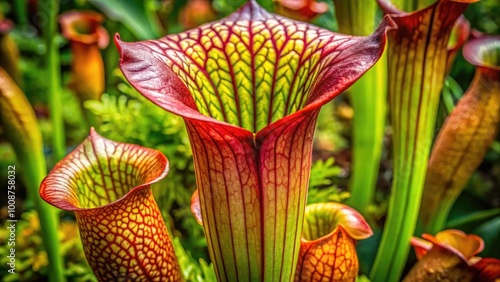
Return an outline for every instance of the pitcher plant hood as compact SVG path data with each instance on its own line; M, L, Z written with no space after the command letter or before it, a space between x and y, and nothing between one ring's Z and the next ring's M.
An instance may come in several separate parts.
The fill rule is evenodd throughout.
M269 13L255 3L251 1L226 18L182 33L170 35L160 39L129 43L121 41L118 35L115 40L121 55L120 66L126 78L139 92L162 108L184 118L192 146L199 199L199 207L211 259L214 263L216 275L220 281L264 281L268 279L291 280L294 276L299 253L312 153L312 143L316 119L320 107L346 89L378 60L384 49L387 30L395 27L390 18L386 17L373 35L366 37L346 36Z

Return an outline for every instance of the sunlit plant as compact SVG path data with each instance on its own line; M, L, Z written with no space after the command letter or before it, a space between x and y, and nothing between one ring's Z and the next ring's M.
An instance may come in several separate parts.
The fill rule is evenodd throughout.
M193 258L182 249L179 236L172 241L162 217L171 206L156 203L150 186L167 175L167 158L157 150L102 138L92 128L88 138L56 165L40 186L40 195L47 202L61 209L75 212L87 260L98 280L178 281L213 277L219 281L355 281L359 270L356 241L370 237L374 233L360 213L346 205L330 202L331 195L317 193L307 206L315 128L320 108L351 86L351 104L354 109L351 188L352 197L349 203L364 214L374 197L382 141L385 131L385 86L388 86L391 131L393 139L393 180L388 213L378 254L371 270L372 281L400 281L411 241L419 260L404 281L437 281L441 278L492 281L499 274L500 263L497 259L476 257L484 245L481 238L454 229L422 236L430 242L414 238L419 208L423 228L434 233L442 230L451 205L483 158L498 131L500 112L498 65L498 37L486 37L466 44L464 55L478 69L470 88L447 119L433 146L435 123L440 93L458 50L467 39L470 27L461 14L472 0L377 0L386 16L379 26L375 26L376 2L334 0L337 23L341 32L360 36L344 35L267 12L255 0L251 1L226 18L156 40L125 42L117 35L115 41L120 57L119 65L125 77L135 89L162 109L182 117L186 126L192 151L197 189L192 196L190 207L195 219L203 228L212 266L199 264L203 270L194 275L187 268ZM73 56L72 85L82 101L98 99L105 87L104 68L99 48L107 39L99 14L84 14L74 11L61 15L62 33L70 42ZM53 120L55 158L60 159L66 150L58 96L59 66L55 30L58 2L50 2L49 25L44 27L50 84L50 115ZM275 9L284 16L307 21L331 9L325 2L305 1L275 1ZM21 132L27 128L23 118L35 119L33 112L18 116L20 106L10 107L11 93L20 93L11 80L4 78L2 106L6 129ZM45 166L40 141L24 146L17 145L16 152L23 162L37 166L28 188L38 187ZM219 1L189 1L181 25L191 28L212 17ZM53 259L58 248L44 240L52 260L53 276L62 276L61 262ZM367 73L383 54L387 31L389 57ZM36 200L42 221L49 221L50 210ZM144 119L143 126L165 127L165 123ZM155 147L142 141L151 134L143 134L139 139L119 139ZM23 138L12 134L12 144L22 144ZM101 129L117 130L103 120ZM56 220L43 224L54 230ZM269 9L272 1L261 1ZM132 102L122 109L135 108ZM431 146L434 151L428 163ZM134 120L135 128L142 123Z

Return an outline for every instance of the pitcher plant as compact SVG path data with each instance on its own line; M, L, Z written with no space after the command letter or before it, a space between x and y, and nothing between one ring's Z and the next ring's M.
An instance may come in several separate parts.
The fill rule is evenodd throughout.
M219 281L262 281L273 280L288 281L294 277L298 259L312 154L312 143L316 120L320 107L346 89L378 60L384 50L386 30L393 28L394 24L388 17L370 37L357 37L341 35L304 23L294 21L267 12L254 1L250 1L236 12L221 20L178 34L167 36L161 39L129 43L121 41L119 35L115 39L121 55L120 66L125 76L134 87L146 97L164 109L184 118L192 146L201 213L209 251Z

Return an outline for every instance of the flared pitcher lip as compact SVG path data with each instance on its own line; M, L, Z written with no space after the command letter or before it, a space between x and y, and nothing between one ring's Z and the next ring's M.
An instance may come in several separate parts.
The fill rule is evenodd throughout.
M117 145L125 145L137 147L151 151L151 153L156 153L156 156L160 158L161 162L157 162L163 165L161 173L152 179L134 187L127 191L124 195L113 201L106 204L90 208L82 208L72 204L63 197L49 197L49 195L60 194L59 190L54 190L50 188L50 182L57 182L60 177L59 175L53 175L53 173L63 170L65 165L67 165L65 159L69 157L83 146L83 143L78 146L62 160L56 164L49 174L44 178L40 185L40 195L43 200L52 205L63 210L76 212L100 210L104 208L108 208L118 204L133 193L143 189L150 189L150 185L159 181L167 175L169 171L169 162L164 154L157 150L143 147L138 145L121 142L112 141L101 136L97 133L92 126L88 138L91 140L88 142L95 142L92 140L103 139L106 141L110 141ZM65 177L70 180L75 176L65 174ZM64 187L71 191L71 187ZM83 142L87 142L86 138Z
M471 64L477 67L480 67L496 71L500 71L500 36L486 35L471 40L465 43L463 50L463 55L466 60ZM483 58L484 53L492 51L491 49L495 49L499 56L497 64L493 64L485 61Z
M361 240L367 239L373 235L373 231L362 215L358 211L353 208L341 203L333 202L326 202L324 203L318 203L309 205L306 207L311 207L317 205L323 205L336 206L337 210L331 213L339 212L341 213L337 215L340 217L337 221L336 225L330 232L315 239L310 240L305 238L301 235L301 243L315 243L323 241L331 237L338 232L344 232L352 239L356 241ZM353 230L362 230L362 234L358 235L354 234ZM352 228L349 226L354 226L354 224L362 228ZM344 219L344 221L340 221L339 219Z
M425 233L421 235L423 239L413 237L411 243L415 247L419 247L425 249L428 253L432 248L437 247L443 249L457 256L464 262L469 264L469 260L479 253L484 250L484 241L479 236L472 234L467 234L460 230L452 229L449 229L442 231L435 235ZM473 240L479 243L478 244L477 248L471 253L467 256L453 246L442 241L437 238L438 234L444 235L444 233L451 233L462 237L465 239ZM426 242L430 244L429 246L424 246L425 243ZM419 242L424 240L425 242ZM426 255L424 253L423 257Z
M135 42L126 42L122 41L119 34L115 34L114 41L120 55L120 61L119 65L122 72L131 85L147 98L162 108L186 119L195 121L206 122L216 125L228 127L232 130L236 130L246 136L256 138L261 135L265 135L281 125L302 116L308 116L312 112L318 109L344 91L365 73L364 72L352 77L352 81L341 85L338 89L333 89L331 93L327 92L320 95L314 95L317 85L310 90L308 99L304 107L269 124L255 132L234 124L216 119L207 115L202 114L195 105L191 94L187 87L183 82L170 80L169 83L174 83L177 90L182 92L183 102L171 98L168 106L161 105L167 101L158 101L160 95L166 95L165 93L141 87L139 82L132 78L129 70L125 69L125 65L129 65L131 58L125 54L132 54L136 50L141 50L141 48L147 48L145 44L159 40L159 39L150 40ZM225 21L229 22L241 20L260 20L280 18L290 20L286 18L268 13L254 1L250 1L236 12L221 20L206 24L210 25L214 23ZM386 42L386 32L397 27L390 16L385 16L382 22L379 26L370 36L366 36L366 42L376 41L381 46L376 50L378 54L372 53L378 58L370 62L373 66L383 53ZM250 10L254 13L253 18L246 14L240 12L245 8ZM352 38L361 38L354 36L349 36ZM316 28L320 29L322 28L311 25ZM168 75L177 76L172 73Z
M105 48L109 43L109 37L108 33L105 28L101 25L104 20L104 18L101 14L94 11L90 11L70 10L60 15L59 20L60 25L63 36L71 42L79 42L88 45L97 44L99 48ZM78 22L84 22L88 23L93 24L91 33L81 33L77 31L74 24Z

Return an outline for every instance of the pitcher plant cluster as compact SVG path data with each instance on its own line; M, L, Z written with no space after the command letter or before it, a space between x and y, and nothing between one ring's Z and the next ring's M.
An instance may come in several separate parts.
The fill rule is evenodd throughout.
M373 232L365 217L374 197L387 112L392 129L393 176L387 215L381 241L370 275L372 281L401 281L410 248L414 246L418 261L402 281L499 281L500 259L477 256L486 246L480 237L457 230L445 230L446 220L453 204L493 143L500 125L500 37L485 35L469 40L470 26L462 14L473 0L406 1L334 1L340 34L305 22L329 9L328 3L312 1L276 1L276 14L266 11L255 0L251 0L227 17L195 27L197 11L184 12L183 18L189 30L160 38L126 43L118 34L113 38L119 54L119 66L126 80L141 94L159 107L183 118L191 146L197 188L191 199L191 212L203 229L216 281L357 281L360 268L356 248L357 241L371 237ZM151 185L164 179L169 171L169 159L156 149L105 139L93 128L98 122L84 105L88 100L98 100L105 88L103 57L100 48L105 48L109 39L100 13L69 11L60 16L62 35L71 43L72 61L70 88L80 100L90 132L84 141L55 165L47 176L39 168L45 166L37 122L31 107L16 83L15 58L0 65L0 117L21 162L39 172L30 176L29 194L41 219L48 253L53 281L64 281L62 262L57 255L58 246L54 236L57 222L54 208L74 212L87 261L98 281L183 281L187 279L174 247L174 239L163 219L162 206L155 201ZM353 171L349 187L352 193L349 205L333 202L307 204L313 152L313 139L320 108L345 91L349 91L349 97L356 114L353 124ZM440 97L446 77L462 45L464 58L477 69L471 85L446 119L434 142L434 132ZM11 23L0 22L0 43L5 40ZM191 6L211 10L208 1L189 1ZM375 20L377 5L385 15L377 27ZM422 239L412 236L423 231Z

